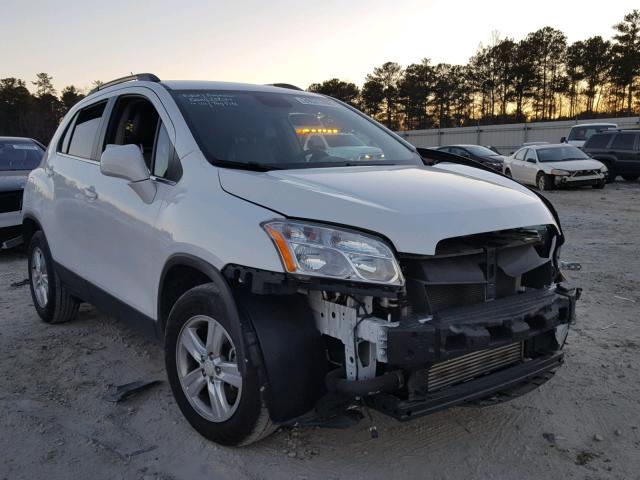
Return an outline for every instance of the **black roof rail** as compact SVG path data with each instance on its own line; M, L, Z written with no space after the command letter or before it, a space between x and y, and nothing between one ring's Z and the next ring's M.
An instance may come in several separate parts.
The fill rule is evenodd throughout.
M286 83L274 83L272 84L267 84L267 86L272 86L276 87L283 88L300 91L302 91L304 90L294 85Z
M161 82L160 78L155 75L151 73L139 73L115 79L111 81L102 84L96 87L89 92L90 95L100 90L122 83L130 81L140 81Z

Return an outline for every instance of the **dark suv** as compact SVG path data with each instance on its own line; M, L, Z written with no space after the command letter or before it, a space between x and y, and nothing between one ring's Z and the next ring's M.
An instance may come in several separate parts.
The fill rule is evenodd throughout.
M613 181L617 175L621 175L625 180L634 181L640 177L640 130L613 130L596 133L592 135L583 146L583 150L594 158L600 161L606 165L609 171L609 181Z

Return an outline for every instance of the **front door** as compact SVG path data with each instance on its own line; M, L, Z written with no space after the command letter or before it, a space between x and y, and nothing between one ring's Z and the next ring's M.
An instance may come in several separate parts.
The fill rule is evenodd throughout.
M94 203L95 214L90 222L90 227L95 234L93 253L100 258L101 269L92 273L87 279L98 288L95 295L105 292L150 318L155 318L157 286L151 280L160 276L162 246L167 241L165 232L156 230L156 220L170 184L153 178L157 191L152 203L147 203L122 179L100 175L95 178L93 185L96 196ZM157 98L137 94L122 96L116 99L109 119L98 147L100 153L110 145L134 144L141 149L149 170L153 173L154 163L166 163L166 159L160 159L163 150L160 146L175 137L172 125L170 134L158 111L165 111Z

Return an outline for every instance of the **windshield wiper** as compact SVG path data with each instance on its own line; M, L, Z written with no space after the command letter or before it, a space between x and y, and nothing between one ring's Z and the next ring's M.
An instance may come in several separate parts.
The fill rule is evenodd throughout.
M256 162L247 162L224 160L217 159L212 162L217 166L230 168L247 170L254 171L264 172L272 170L280 170L284 168L281 166L272 164Z

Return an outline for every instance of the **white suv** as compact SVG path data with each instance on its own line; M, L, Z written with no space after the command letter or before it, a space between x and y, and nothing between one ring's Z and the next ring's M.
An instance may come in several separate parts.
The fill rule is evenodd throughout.
M179 407L195 429L208 438L227 445L247 444L268 434L276 426L309 418L328 392L349 402L356 398L398 419L407 419L466 402L506 399L535 387L548 379L559 365L578 291L560 286L558 253L564 238L554 209L534 192L471 161L440 152L417 149L355 109L328 97L289 88L211 82L161 81L149 73L112 81L89 95L68 112L50 143L42 166L31 173L25 188L23 216L32 297L42 320L52 324L74 319L80 302L89 302L104 312L144 328L164 341L167 375ZM332 152L304 148L303 118L324 135L353 134L385 157L353 160Z

